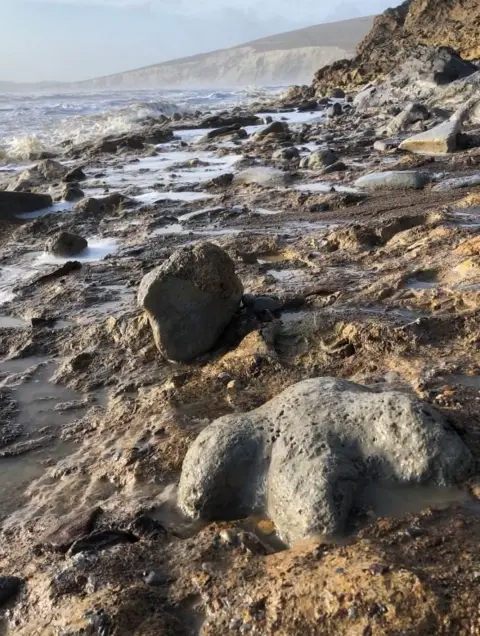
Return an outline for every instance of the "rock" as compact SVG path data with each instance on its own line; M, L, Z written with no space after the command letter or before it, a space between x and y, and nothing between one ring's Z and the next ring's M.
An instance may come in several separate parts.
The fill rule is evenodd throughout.
M292 180L292 176L289 172L267 167L254 167L242 171L233 176L233 184L237 185L241 184L246 185L256 184L265 187L283 187L289 184Z
M418 154L436 155L454 152L457 148L457 138L461 130L461 120L453 118L431 129L404 140L399 147L402 150L406 150Z
M359 188L363 188L371 190L380 189L422 189L430 179L428 174L415 171L388 171L384 172L373 173L365 175L356 180L354 185Z
M109 529L91 533L81 538L74 542L69 550L69 555L74 555L83 552L97 552L121 544L130 543L135 543L139 540L134 534L128 531L113 529Z
M84 193L78 186L78 185L72 182L73 183L67 183L62 190L60 197L64 201L70 202L78 200L84 197Z
M309 156L302 159L300 166L311 170L321 170L331 165L335 164L338 160L337 156L332 150L328 149L319 150L312 152Z
M20 578L12 576L0 576L0 608L2 608L11 600L18 594L23 584L23 582Z
M287 123L279 121L274 121L262 129L255 132L253 136L253 141L261 140L265 137L269 135L289 135L290 131Z
M98 199L91 197L86 198L80 201L73 206L73 211L84 215L85 216L97 216L113 211L121 206L129 206L133 202L127 197L119 193L113 193L109 195Z
M390 139L379 140L375 141L373 148L378 152L390 152L397 149L399 144L397 141Z
M330 117L337 117L342 115L343 113L342 105L340 103L336 102L327 108L327 116Z
M88 510L60 522L57 526L46 535L42 541L45 544L53 550L61 552L66 552L76 540L92 532L96 521L102 512L101 507L96 507Z
M35 168L36 172L46 180L53 181L58 180L62 180L68 172L68 168L64 166L58 162L50 159L45 159L38 164Z
M262 316L265 312L269 312L273 314L277 313L283 309L284 303L278 300L277 298L269 296L257 296L245 295L243 299L243 304L250 309L256 314Z
M187 516L207 521L243 519L264 507L284 541L290 544L313 535L335 536L345 531L347 524L370 488L378 483L412 487L417 485L434 486L450 485L468 477L475 466L471 453L443 416L427 404L404 392L390 391L379 392L350 382L329 378L316 378L294 385L255 411L222 417L204 429L189 448L183 464L178 496L179 505Z
M444 191L457 189L474 187L480 185L480 174L470 176L466 177L460 177L448 179L438 184L431 189L434 191Z
M237 124L240 127L262 125L262 119L250 113L236 113L228 114L222 113L224 114L213 115L200 121L198 128L220 128Z
M50 239L47 242L45 249L56 256L65 257L75 256L87 249L88 243L86 239L78 235L64 231L61 231Z
M31 283L32 285L43 284L63 277L82 268L82 264L78 261L68 261L48 274L40 276Z
M344 162L340 161L338 161L326 167L322 172L323 175L331 174L331 173L343 171L347 170L347 166Z
M306 101L299 104L297 108L297 112L312 112L318 110L319 106L318 102L315 98L310 100Z
M386 132L389 135L394 135L399 132L406 130L411 125L417 122L429 119L430 115L429 110L423 104L415 103L411 103L401 112L387 125Z
M330 97L336 99L344 99L346 95L344 90L340 88L336 87L338 88L333 88L330 93Z
M20 192L0 191L0 219L13 219L16 215L28 213L40 210L51 206L53 202L51 196L44 194L38 194L27 192Z
M141 282L138 294L138 303L147 313L158 349L170 360L187 362L211 350L233 317L239 306L243 292L243 285L235 273L234 263L226 253L217 246L205 242L190 246L186 246L178 250L162 265L145 276Z
M77 182L82 181L86 179L86 175L81 167L77 167L72 169L68 172L67 173L63 179L65 183L73 182Z
M197 144L201 144L216 138L223 136L229 135L240 130L240 124L232 124L232 125L214 129L208 132L204 135L199 138L196 142Z
M299 158L300 154L298 148L294 146L290 147L284 148L278 150L273 153L272 158L273 161L291 161Z

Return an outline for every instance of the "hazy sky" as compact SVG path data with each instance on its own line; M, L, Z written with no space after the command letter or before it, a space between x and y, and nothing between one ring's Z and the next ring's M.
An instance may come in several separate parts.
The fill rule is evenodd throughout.
M390 6L399 5L398 0L218 0L0 0L0 80L21 81L61 80L72 81L118 72L174 58L238 44L249 40L327 21L378 13Z

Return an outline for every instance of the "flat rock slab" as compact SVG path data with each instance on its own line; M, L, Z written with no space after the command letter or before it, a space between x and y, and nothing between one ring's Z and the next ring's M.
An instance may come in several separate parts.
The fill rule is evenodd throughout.
M399 147L402 150L406 150L417 154L434 155L441 155L453 152L457 149L457 139L458 135L461 131L461 121L458 119L452 119L437 126L429 130L418 134L404 140Z
M428 182L430 178L428 174L416 171L387 171L368 174L363 176L356 180L354 185L359 188L372 190L381 189L422 189Z
M0 218L4 219L13 218L17 215L33 212L51 206L53 202L51 196L44 194L38 194L27 192L0 191Z
M471 453L443 416L427 404L406 393L394 391L378 392L356 384L331 378L317 378L298 383L255 411L222 417L207 427L192 444L184 461L179 487L179 505L188 517L206 520L228 520L244 518L259 510L267 512L284 540L290 544L313 535L333 536L341 534L359 506L368 488L389 484L397 486L440 486L452 484L469 476L475 465Z
M431 189L434 191L445 191L465 188L472 187L480 185L480 174L467 177L461 177L448 179L438 184Z
M242 171L234 176L233 184L240 184L249 185L254 184L266 187L284 187L291 183L292 179L291 174L277 169L265 167L254 167Z

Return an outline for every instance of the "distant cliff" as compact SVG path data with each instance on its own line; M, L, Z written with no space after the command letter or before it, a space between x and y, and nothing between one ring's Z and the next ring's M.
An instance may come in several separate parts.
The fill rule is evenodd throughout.
M319 67L352 55L358 43L369 31L373 23L373 16L310 27L258 40L236 47L171 61L91 80L61 85L62 90L93 90L147 88L194 88L205 87L212 88L233 86L302 83L311 83L312 76Z

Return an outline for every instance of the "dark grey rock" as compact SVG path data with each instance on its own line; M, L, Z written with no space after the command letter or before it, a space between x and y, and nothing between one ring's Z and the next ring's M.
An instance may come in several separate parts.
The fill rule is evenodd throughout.
M46 247L46 251L60 257L68 257L77 255L84 251L88 247L88 243L86 239L78 235L63 231L55 235L47 241Z
M121 544L129 544L138 542L138 537L132 533L128 531L114 529L110 529L92 533L75 541L69 550L69 555L74 555L83 552L94 552L103 550Z
M145 310L151 325L157 347L170 360L187 362L208 351L213 347L239 307L243 292L243 286L236 274L234 263L226 253L218 247L209 243L198 243L193 246L186 246L176 251L165 263L148 274L142 280L138 294L138 304Z
M327 113L328 117L337 117L342 115L343 113L343 109L341 104L337 102L327 108Z
M72 182L77 182L82 181L86 179L86 175L81 167L77 167L72 169L65 175L65 176L63 180L67 183Z
M27 192L16 192L0 191L0 219L13 219L16 215L28 213L40 210L45 208L51 206L53 202L51 196L44 194L38 194Z
M443 416L429 405L404 392L392 391L379 392L350 382L329 378L316 378L296 384L253 412L222 417L204 429L190 447L184 460L178 494L179 505L187 516L208 521L242 519L263 508L267 511L283 539L290 544L312 535L334 536L343 532L362 499L366 488L382 484L412 487L416 485L437 486L450 485L467 478L475 468L471 453Z

